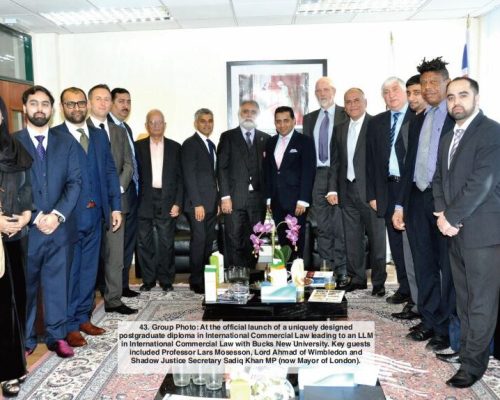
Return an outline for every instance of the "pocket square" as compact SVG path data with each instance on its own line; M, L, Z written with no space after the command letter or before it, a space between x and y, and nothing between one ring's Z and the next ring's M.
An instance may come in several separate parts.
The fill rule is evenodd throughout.
M291 153L296 153L299 151L297 149L293 148L288 152Z

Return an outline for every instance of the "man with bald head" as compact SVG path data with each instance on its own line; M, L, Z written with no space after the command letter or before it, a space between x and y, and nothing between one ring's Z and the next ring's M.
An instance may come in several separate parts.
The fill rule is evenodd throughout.
M343 107L336 105L334 100L336 91L330 78L322 77L316 82L315 91L316 97L321 108L304 116L303 125L303 133L314 140L316 152L316 175L313 189L312 206L310 218L316 221L318 235L317 240L319 256L337 274L337 285L342 288L348 284L346 273L346 256L342 217L341 212L338 208L337 193L329 193L328 184L328 173L331 162L331 143L334 136L336 127L349 120Z
M136 142L135 149L139 175L138 235L138 256L141 267L143 282L140 291L149 291L156 286L157 280L165 293L172 291L175 277L174 253L174 239L176 219L179 215L183 197L180 144L164 137L166 126L164 115L160 110L154 109L147 113L145 126L149 136ZM156 230L158 245L156 249L152 229Z
M366 112L367 101L362 90L358 88L350 88L344 95L345 110L350 119L337 127L335 136L331 146L332 161L329 173L329 192L337 192L339 204L341 208L345 230L345 239L347 255L347 269L354 282L365 286L367 281L365 262L365 231L368 236L368 242L370 246L370 257L369 264L372 268L371 276L373 287L377 289L375 294L379 296L385 296L384 284L387 276L385 268L386 249L385 236L385 222L368 204L366 193L366 136L368 124L371 118Z

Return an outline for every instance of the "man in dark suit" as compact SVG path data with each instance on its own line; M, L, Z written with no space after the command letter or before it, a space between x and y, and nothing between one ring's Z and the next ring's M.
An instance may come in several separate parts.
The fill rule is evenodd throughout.
M315 160L314 141L309 137L301 134L295 130L295 118L293 108L286 106L282 106L275 109L275 125L278 134L272 137L267 141L264 168L266 179L266 199L276 225L284 220L288 214L296 217L301 227L297 244L297 250L292 253L301 258L303 253L305 237L305 226L307 210L312 200L312 191L315 175ZM281 224L278 229L279 242L282 246L290 244L286 237L286 224Z
M112 124L108 124L107 116L111 108L111 93L107 85L100 84L91 88L88 93L90 108L90 115L87 121L89 127L101 129L102 133L110 142L113 159L118 175L120 184L122 215L126 215L129 209L127 199L125 194L131 183L133 171L132 158L125 129ZM122 314L132 314L138 311L129 307L121 301L124 241L125 220L124 218L118 231L108 228L104 230L100 256L104 281L104 300L106 312L116 312Z
M194 124L196 131L192 136L185 140L182 146L182 166L185 189L184 209L187 215L191 228L190 257L191 275L189 280L191 289L197 293L204 293L204 267L208 262L215 237L215 227L219 205L219 198L217 186L215 169L216 161L216 149L214 144L209 138L213 130L213 114L209 109L203 108L196 111Z
M448 115L446 104L446 87L449 81L449 75L444 61L439 57L429 61L424 60L417 68L421 75L420 79L423 96L429 105L427 112L419 114L411 124L401 190L393 218L393 224L396 229L405 229L404 217L406 219L410 244L413 257L418 291L418 309L422 316L422 322L407 335L409 339L417 341L430 340L425 347L437 351L445 349L449 346L449 319L455 309L455 293L452 280L448 252L448 242L436 227L434 212L434 200L432 190L433 178L436 167L439 141L442 135L453 129L454 122Z
M494 334L500 294L500 270L498 263L500 256L500 124L486 117L479 109L479 84L473 79L462 77L449 82L447 89L447 110L455 122L454 128L443 135L440 142L436 170L432 187L438 227L442 234L449 237L449 250L452 275L456 291L457 311L461 324L460 350L458 357L461 366L454 376L445 383L451 386L461 388L469 387L482 377L488 366L491 339ZM455 356L446 354L445 358Z
M401 185L400 183L405 159L408 140L408 131L410 123L414 117L414 113L408 106L405 83L397 77L390 77L382 84L382 94L388 110L377 115L369 121L367 136L367 185L366 189L367 199L372 209L376 211L378 216L385 218L390 248L393 260L395 264L399 287L397 291L386 299L390 304L401 304L411 300L410 290L406 274L403 246L403 240L402 233L394 228L392 224L392 216Z
M251 242L249 238L254 225L265 218L266 207L264 193L265 186L263 168L263 156L269 135L256 129L256 119L259 113L259 106L254 100L249 100L242 103L238 112L240 123L238 127L222 133L219 142L217 156L217 169L222 211L225 215L225 227L233 254L229 255L226 251L224 256L230 256L230 265L255 266L257 258L253 256Z
M138 255L141 268L143 282L140 291L149 291L155 286L158 280L164 292L172 292L175 275L174 242L176 219L179 215L183 196L183 184L182 179L180 145L176 142L164 137L166 123L163 115L160 110L153 109L147 113L145 127L150 136L136 142L136 153L139 175L138 241Z
M127 133L127 140L132 156L133 173L132 174L132 182L125 191L125 195L128 206L128 211L125 215L124 250L124 255L122 279L122 297L137 297L139 293L130 289L129 284L129 273L133 259L134 253L136 253L137 233L137 223L138 219L137 214L138 204L139 180L137 163L135 155L134 138L132 130L126 121L130 113L131 107L131 99L129 91L124 88L115 88L111 91L112 101L111 111L107 117L108 122L112 123L125 129ZM135 261L136 277L140 269L137 254L136 255Z
M317 244L320 258L336 273L339 287L345 287L349 282L346 275L346 253L342 215L336 203L332 203L327 200L327 196L337 194L328 192L328 173L331 162L331 144L335 135L335 127L349 120L343 107L336 105L334 101L336 90L330 78L322 77L316 82L315 93L321 108L304 116L303 125L303 133L314 141L316 153L316 168L315 181L313 189L312 205L309 218L317 223Z
M372 268L371 278L373 286L372 295L385 296L386 264L385 221L369 206L366 196L366 134L368 123L371 118L366 112L367 101L362 90L358 88L351 88L344 95L345 110L350 120L336 128L335 136L332 142L332 160L330 168L328 191L338 193L338 199L332 194L326 198L332 204L339 202L344 220L345 237L347 254L347 270L352 279L346 290L363 287L367 288L367 281L365 263L365 232L367 235L370 248L369 255L371 259L369 264Z
M67 334L66 339L69 344L74 347L85 346L87 342L80 332L81 331L89 335L102 335L105 330L92 324L90 320L93 302L101 241L102 223L116 231L120 228L122 218L121 213L120 186L118 177L112 156L109 142L99 129L87 126L85 122L87 113L87 98L82 89L71 87L64 90L61 94L61 110L65 118L65 122L52 129L76 142L78 160L82 177L82 187L75 211L77 220L78 240L75 245L69 280L69 294Z
M25 91L22 98L24 112L27 118L27 127L16 134L16 139L20 141L34 160L30 171L33 197L32 225L29 234L26 279L27 301L27 313L25 347L28 354L33 352L37 344L35 325L38 291L42 287L46 341L49 350L55 351L60 357L71 357L74 353L65 340L67 317L67 281L73 243L77 240L77 236L74 213L81 187L81 178L77 152L77 144L72 138L48 128L53 111L54 98L48 90L41 86L33 86Z

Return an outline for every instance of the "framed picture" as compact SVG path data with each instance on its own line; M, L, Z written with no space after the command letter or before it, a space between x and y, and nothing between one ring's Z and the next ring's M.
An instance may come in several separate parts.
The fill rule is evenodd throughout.
M294 110L296 121L296 128L301 129L304 115L310 112L310 100L315 98L315 83L321 77L327 75L327 59L313 59L309 60L292 60L252 61L237 61L227 62L227 87L228 97L227 101L228 129L239 125L238 114L239 105L245 100L254 100L258 102L260 107L260 115L258 121L258 129L270 133L275 133L274 118L274 110L280 106L291 106Z

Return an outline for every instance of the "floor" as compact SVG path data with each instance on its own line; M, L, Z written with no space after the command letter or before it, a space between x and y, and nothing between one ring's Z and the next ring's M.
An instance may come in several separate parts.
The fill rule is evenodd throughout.
M39 344L34 352L28 358L28 367L30 367L38 361L48 350L45 344ZM397 281L394 265L390 263L391 264L387 264L387 283L396 283ZM130 271L130 283L134 285L138 284L142 284L142 280L135 277L135 269L133 265ZM177 274L176 277L175 283L188 283L189 274ZM100 293L96 290L96 301L98 302L102 300ZM370 271L368 271L368 280L370 283Z

